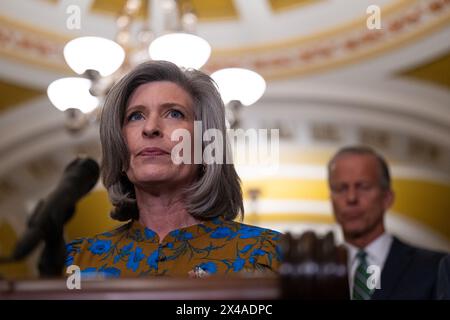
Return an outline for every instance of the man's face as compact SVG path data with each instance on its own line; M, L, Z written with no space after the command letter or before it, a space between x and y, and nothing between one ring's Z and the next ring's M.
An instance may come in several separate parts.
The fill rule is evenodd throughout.
M383 190L380 185L381 177L381 171L377 159L371 155L343 154L337 158L331 169L329 178L331 193L331 198L335 217L337 221L341 226L346 238L352 238L373 232L384 231L383 217L385 212L393 203L393 192L389 190Z

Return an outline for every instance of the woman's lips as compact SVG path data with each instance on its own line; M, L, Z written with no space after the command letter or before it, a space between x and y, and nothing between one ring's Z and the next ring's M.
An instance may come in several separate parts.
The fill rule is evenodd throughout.
M158 156L169 155L170 153L162 149L155 147L148 147L150 148L145 148L138 153L139 156Z

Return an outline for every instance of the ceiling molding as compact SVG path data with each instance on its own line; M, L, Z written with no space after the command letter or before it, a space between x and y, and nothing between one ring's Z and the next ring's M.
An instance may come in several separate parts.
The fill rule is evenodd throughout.
M447 26L450 21L450 2L444 0L410 1L399 0L382 9L383 19L383 28L379 30L367 30L366 25L366 16L333 28L324 32L315 33L307 37L300 37L281 42L269 43L263 46L245 47L230 49L214 49L210 60L204 68L207 73L224 67L237 66L247 67L259 72L267 79L276 79L314 73L342 66L351 63L356 63L388 52L421 40L426 36ZM0 56L22 61L39 67L67 73L68 69L62 55L62 51L68 37L51 35L35 28L31 29L26 25L15 23L4 17L0 17Z
M367 30L364 18L355 25L351 24L337 33L332 32L325 35L299 38L286 43L261 47L215 50L210 60L204 69L209 72L230 66L243 67L256 70L268 79L278 79L314 73L350 64L354 64L370 58L376 57L409 44L420 41L426 36L448 26L450 21L450 1L443 2L438 10L432 7L429 1L426 5L422 2L410 6L405 10L395 11L392 15L383 15L383 23L385 27L379 30Z

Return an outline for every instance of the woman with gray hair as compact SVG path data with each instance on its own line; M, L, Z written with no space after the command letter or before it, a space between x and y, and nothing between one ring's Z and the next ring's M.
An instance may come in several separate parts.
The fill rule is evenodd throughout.
M103 184L107 189L114 208L111 214L113 219L129 222L114 230L88 238L77 239L68 244L66 265L79 265L83 274L100 273L107 276L132 276L162 275L200 277L213 274L231 274L243 271L277 271L280 261L278 245L280 234L276 231L234 222L235 217L243 216L243 203L240 181L233 164L223 161L175 162L173 152L180 141L173 141L174 132L181 130L188 133L189 141L182 141L186 146L201 145L201 155L208 143L193 133L195 124L200 123L203 133L211 128L219 131L226 137L224 105L212 79L202 72L195 70L182 70L170 62L154 61L139 65L112 87L106 98L101 118L100 131L103 158L102 169ZM182 149L183 158L193 158L196 150ZM229 151L228 142L225 138L223 157L227 157Z

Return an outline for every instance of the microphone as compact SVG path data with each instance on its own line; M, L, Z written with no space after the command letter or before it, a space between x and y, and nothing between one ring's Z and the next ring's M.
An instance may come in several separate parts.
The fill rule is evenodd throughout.
M50 257L56 252L60 260L65 258L65 247L63 237L63 226L74 214L76 203L92 189L96 184L98 180L100 171L99 166L95 160L87 158L77 158L68 164L56 188L44 199L39 201L28 222L27 229L24 234L18 242L9 260L12 261L17 261L22 259L32 252L42 240L45 240L46 246L43 253L46 257L41 257L40 267L45 259L53 259L57 257Z

